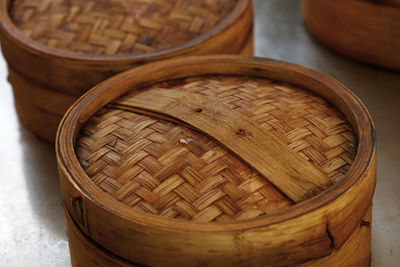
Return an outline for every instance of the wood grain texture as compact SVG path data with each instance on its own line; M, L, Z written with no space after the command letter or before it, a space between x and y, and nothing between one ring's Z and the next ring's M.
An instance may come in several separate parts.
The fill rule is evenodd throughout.
M379 1L355 0L341 0L337 1L323 0L302 0L301 4L304 22L307 29L317 40L328 47L349 57L368 63L382 67L396 70L400 70L400 10L399 6L383 3Z
M79 229L75 224L72 219L67 210L64 209L67 229L67 234L68 238L71 257L71 263L73 267L89 267L93 266L104 267L133 267L138 266L131 263L127 262L111 254L103 249L92 241L87 239L87 237L81 233Z
M376 174L376 153L374 128L370 116L361 102L338 82L317 72L295 65L280 62L229 56L211 56L178 59L147 65L119 75L99 85L74 104L62 122L57 141L56 146L64 204L82 232L89 238L117 256L129 261L146 265L165 266L181 265L190 266L213 265L242 266L283 266L299 264L329 255L342 247L359 226L370 205L374 190ZM189 76L199 77L206 75L222 75L241 76L245 82L251 77L278 81L305 88L325 99L342 112L354 130L358 144L357 152L351 166L342 178L326 190L307 200L283 209L243 220L212 222L173 219L140 211L115 198L108 190L113 190L113 185L102 188L85 173L90 170L80 164L75 147L80 131L93 117L91 137L96 138L107 133L96 126L106 126L106 121L101 119L101 115L108 114L114 125L125 125L126 121L115 122L115 115L119 112L124 116L134 116L132 112L112 110L108 105L122 96L129 97L139 93L134 89L145 88L162 83L168 88L180 86L175 81ZM110 140L102 145L112 150L116 144L124 145ZM117 160L114 153L102 158L110 163ZM146 122L137 128L139 134L145 131ZM134 130L136 123L127 128ZM203 92L213 92L209 88ZM170 157L174 162L177 157ZM96 172L96 166L91 169Z
M370 250L372 214L372 208L370 207L367 212L360 225L351 235L340 249L333 251L331 255L296 265L291 265L295 267L334 266L347 267L359 266L360 267L366 267L370 266ZM67 223L67 231L71 255L72 266L77 267L83 266L87 267L94 266L104 267L131 266L140 266L136 264L127 262L105 250L90 240L83 234L79 230L66 210L65 211L65 215ZM349 253L349 251L355 251L356 253Z
M252 2L248 0L234 1L234 8L227 12L216 7L231 6L232 0L218 2L198 1L192 5L199 6L199 9L187 6L188 1L175 1L177 9L187 7L193 12L199 12L204 15L200 6L207 5L213 6L213 10L219 10L221 16L220 20L209 19L210 25L189 40L183 41L177 36L179 32L168 34L170 42L174 41L170 46L140 53L134 49L129 53L114 55L107 55L102 52L97 53L81 53L70 50L51 47L54 42L49 39L43 44L33 40L27 36L15 25L8 12L14 1L10 0L0 0L0 37L3 54L7 61L10 71L18 74L20 78L30 83L35 88L57 93L78 98L93 86L116 74L145 63L179 56L213 54L219 53L253 55L253 32L252 27L253 23ZM24 13L27 18L40 20L40 16L47 16L52 5L68 3L63 1L54 1L51 6L47 0L35 1L15 1L23 6L23 12L17 16L24 24ZM46 128L46 124L34 125L28 121L30 112L24 111L27 115L22 122L38 135L53 143L56 127ZM101 3L111 2L118 6L125 5L120 1L102 1L97 3L94 9L98 9L107 6ZM140 4L143 9L144 2L150 5L169 5L161 1L145 1ZM95 16L100 16L96 10L89 11L83 8L79 12ZM30 106L38 106L42 103L34 101L40 97L30 100ZM81 34L85 35L83 30L74 36L75 40L69 44L72 46ZM31 26L44 27L44 23L35 23ZM82 22L83 28L90 28L92 24L86 24ZM22 91L36 91L25 86ZM54 120L50 125L56 125L60 121ZM32 114L33 120L41 115ZM56 114L57 110L52 110L50 114ZM177 23L186 30L182 23ZM104 29L104 34L111 32ZM60 97L57 102L64 101ZM25 106L20 104L20 110ZM47 23L50 28L53 24ZM214 22L214 27L209 26ZM19 82L16 87L21 87ZM43 34L49 32L43 30ZM180 39L180 43L174 43ZM31 9L37 11L32 13ZM137 42L141 40L139 36Z
M296 266L301 267L333 266L344 267L351 267L356 266L365 267L369 267L371 262L371 245L370 247L371 239L372 217L372 206L370 206L360 224L356 228L353 233L340 249L333 251L331 255L329 256L313 260ZM353 253L349 253L349 251L353 251Z
M15 106L20 120L26 128L42 139L53 144L59 123L63 115L74 102L78 99L77 96L70 95L47 89L26 79L9 68L9 72L8 81L12 84Z

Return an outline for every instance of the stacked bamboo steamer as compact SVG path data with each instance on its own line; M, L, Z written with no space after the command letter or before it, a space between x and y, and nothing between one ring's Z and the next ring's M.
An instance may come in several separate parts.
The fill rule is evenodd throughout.
M306 68L287 63L230 56L207 56L171 60L145 65L116 76L100 84L77 101L67 113L60 125L56 146L72 261L75 266L370 266L371 203L376 179L376 152L374 127L369 114L359 99L332 78Z
M306 27L311 34L319 41L328 47L349 57L371 64L400 71L400 0L338 0L334 1L326 0L302 0L301 2L304 21Z
M115 74L144 63L178 56L220 53L252 55L252 7L251 0L219 0L215 1L201 0L175 0L171 1L149 0L53 0L0 0L0 34L3 53L8 63L9 71L9 79L14 89L15 103L20 119L27 128L43 139L53 142L58 124L65 112L74 101L90 88Z

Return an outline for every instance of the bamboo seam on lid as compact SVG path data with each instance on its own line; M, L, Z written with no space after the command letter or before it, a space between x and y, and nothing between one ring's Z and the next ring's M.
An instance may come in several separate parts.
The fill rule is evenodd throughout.
M125 101L118 103L131 107L149 110L173 116L193 126L206 134L211 136L226 146L248 164L252 166L263 175L296 203L303 200L316 191L321 191L326 186L331 183L328 176L312 165L290 149L279 139L263 130L239 113L226 109L210 98L199 95L177 91L152 89ZM290 166L286 162L291 162ZM212 116L213 120L209 121ZM277 172L273 169L280 170ZM245 138L237 138L241 136Z

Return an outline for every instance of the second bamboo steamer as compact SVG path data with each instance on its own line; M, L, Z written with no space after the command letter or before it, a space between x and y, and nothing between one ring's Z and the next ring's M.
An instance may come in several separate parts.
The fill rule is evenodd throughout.
M13 87L16 108L23 124L36 135L53 143L58 124L65 112L74 101L93 86L115 74L144 63L178 56L222 53L252 55L253 51L252 10L251 0L185 1L178 0L168 1L151 0L147 1L135 0L101 0L97 1L83 0L68 1L64 0L51 1L43 0L0 0L0 33L2 49L9 68L9 80Z
M382 67L400 71L400 9L399 0L302 0L301 4L304 23L308 31L320 42L324 45L348 57L367 63Z

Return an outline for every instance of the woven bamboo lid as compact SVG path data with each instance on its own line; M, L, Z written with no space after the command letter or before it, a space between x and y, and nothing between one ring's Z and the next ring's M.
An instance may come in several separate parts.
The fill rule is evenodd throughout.
M175 252L164 254L150 251L152 245L169 252L171 242L182 242L183 248L178 249L182 265L192 257L200 257L207 262L213 262L211 251L202 253L202 246L211 239L218 243L226 258L235 251L226 239L230 233L252 231L271 234L297 227L293 220L299 216L308 223L300 232L313 231L307 241L319 239L309 247L285 250L285 233L273 241L252 236L242 237L257 247L259 255L251 261L264 263L282 257L290 264L326 254L336 245L343 243L365 213L372 196L374 180L374 158L373 127L368 114L360 102L339 84L324 75L290 64L229 56L215 56L167 61L143 67L117 76L103 83L79 100L68 113L61 124L58 137L57 148L64 198L69 211L85 233L116 255L140 264L155 264L152 255L162 261L171 261ZM103 228L124 232L126 227L137 230L125 240L128 244L116 246ZM364 192L351 199L350 203L337 199L366 175ZM338 210L338 202L343 204L341 227L326 230L325 220ZM278 246L280 242L283 251L272 250L265 254L266 246ZM243 248L241 256L248 260L252 253ZM298 237L294 230L289 235L295 244ZM142 232L151 231L143 237L136 237L138 229ZM156 240L148 240L153 233L163 237ZM334 213L328 203L335 203ZM329 231L334 231L335 245ZM215 253L215 263L222 259ZM316 237L321 229L323 237ZM185 234L193 233L193 240Z
M262 78L227 76L217 75L194 77L156 84L146 88L139 94L135 91L99 110L80 131L76 144L76 152L81 165L94 184L113 198L131 207L133 211L144 212L167 218L177 218L203 222L240 221L282 211L286 208L317 194L344 178L354 159L357 147L353 129L340 113L321 98L301 88ZM294 171L289 170L290 166L298 164L310 169L296 171L310 175L310 180L298 181ZM186 118L190 112L194 112L193 118ZM184 123L176 122L184 119Z
M75 53L87 55L105 56L146 54L169 50L177 45L182 49L202 42L217 32L223 30L240 16L251 2L247 0L223 0L213 1L175 0L171 1L149 0L102 0L98 1L84 0L59 0L55 1L41 0L14 0L8 5L11 19L20 31L27 37L49 48L63 49L63 53L72 52L71 57Z

